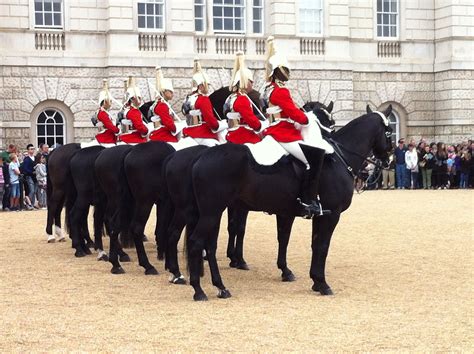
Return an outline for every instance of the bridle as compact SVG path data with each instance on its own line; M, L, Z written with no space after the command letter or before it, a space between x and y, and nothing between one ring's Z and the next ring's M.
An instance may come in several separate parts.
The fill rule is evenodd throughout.
M324 126L320 121L321 120L317 119L317 122L320 128L321 129L329 133L333 133L335 129L335 124L333 124L328 127ZM322 108L316 108L318 109L325 113L331 123L332 120L333 122L332 113L330 113L325 109L321 107Z
M384 167L382 161L366 157L360 154L349 149L342 144L336 141L332 138L327 139L334 148L334 152L339 159L343 164L348 172L352 177L355 182L360 175L362 169L359 169L355 174L352 167L348 164L344 154L343 150L362 159L367 162L376 166L374 167L379 169L379 172L375 179L375 183L379 180L382 170L388 170L388 167ZM388 120L383 113L376 111L371 112L376 113L382 118L385 126L385 135L387 146L391 146L391 137L392 133L389 128ZM356 188L357 193L361 193L361 189Z

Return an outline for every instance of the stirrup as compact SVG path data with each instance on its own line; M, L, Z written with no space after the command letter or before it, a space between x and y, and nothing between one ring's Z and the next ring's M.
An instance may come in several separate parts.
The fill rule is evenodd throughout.
M305 213L302 217L305 219L312 219L313 217L317 217L331 214L331 210L323 209L319 201L313 200L312 200L310 204L304 203L299 197L297 200L303 208L305 212Z

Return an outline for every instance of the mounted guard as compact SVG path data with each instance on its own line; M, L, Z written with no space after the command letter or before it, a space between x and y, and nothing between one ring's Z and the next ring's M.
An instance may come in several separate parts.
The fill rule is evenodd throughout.
M332 153L333 149L322 137L313 112L306 114L295 105L289 90L284 86L290 77L290 68L286 57L275 51L273 37L269 37L267 41L267 54L266 69L268 82L264 89L263 99L270 122L270 126L263 131L263 135L270 136L275 140L289 153L306 165L306 169L302 186L301 196L299 201L303 208L305 218L309 218L330 213L329 209L324 211L319 201L319 181L325 153ZM304 141L301 129L311 126L313 134Z
M214 114L212 104L208 96L209 88L209 79L202 69L198 58L194 60L193 76L192 80L193 90L186 98L183 104L183 113L188 116L188 127L183 130L184 136L193 138L199 145L214 146L220 143L219 142L217 131L223 126L219 122Z
M179 130L176 123L181 121L179 119L175 114L169 103L173 99L174 90L171 79L165 78L164 79L161 67L157 66L156 69L156 99L151 108L153 112L153 116L151 119L155 128L151 133L149 137L151 141L178 142L178 135L183 128L183 124L178 124L180 128Z
M240 144L250 143L254 144L261 141L261 137L258 135L268 124L266 120L263 122L258 119L254 113L251 100L247 94L253 90L253 79L252 72L246 67L244 53L239 51L236 56L230 87L231 94L227 99L224 106L224 111L228 119L229 125L228 133L226 136L226 140L231 143Z
M139 109L141 103L141 95L138 88L135 85L133 77L130 76L128 80L125 102L126 101L124 113L124 118L121 122L122 126L122 133L119 137L120 141L127 144L131 144L142 143L147 141L148 128L144 125L142 114Z

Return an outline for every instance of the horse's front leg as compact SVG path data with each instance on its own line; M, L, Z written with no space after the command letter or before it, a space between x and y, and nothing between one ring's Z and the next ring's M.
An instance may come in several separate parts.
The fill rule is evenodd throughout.
M279 243L278 250L278 257L277 264L278 268L282 271L282 281L287 282L295 281L295 277L292 271L288 268L287 263L287 250L292 227L295 217L285 217L277 215L277 221L278 243Z
M312 257L310 275L314 283L312 287L313 291L319 292L323 295L333 295L333 291L327 283L325 277L325 270L326 260L332 235L340 217L340 213L335 213L334 210L332 214L323 216L317 218L313 218L312 249Z
M243 244L245 233L247 220L249 211L245 209L239 208L232 208L232 217L233 229L235 241L235 247L232 254L230 266L239 269L244 270L248 270L249 268L243 256ZM230 233L229 236L230 239Z

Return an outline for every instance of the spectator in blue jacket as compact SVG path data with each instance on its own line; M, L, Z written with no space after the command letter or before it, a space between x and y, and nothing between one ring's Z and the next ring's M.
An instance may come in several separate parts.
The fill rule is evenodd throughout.
M405 182L406 178L405 173L406 168L405 159L405 154L407 150L405 143L405 139L401 138L398 142L398 145L394 152L395 159L396 165L395 164L396 182L396 187L399 189L405 189Z
M21 170L25 177L25 180L27 184L28 190L28 197L31 202L31 206L35 206L35 198L37 191L37 182L36 177L34 173L35 159L35 150L36 150L32 144L27 144L27 154L24 159L22 164L22 168Z

